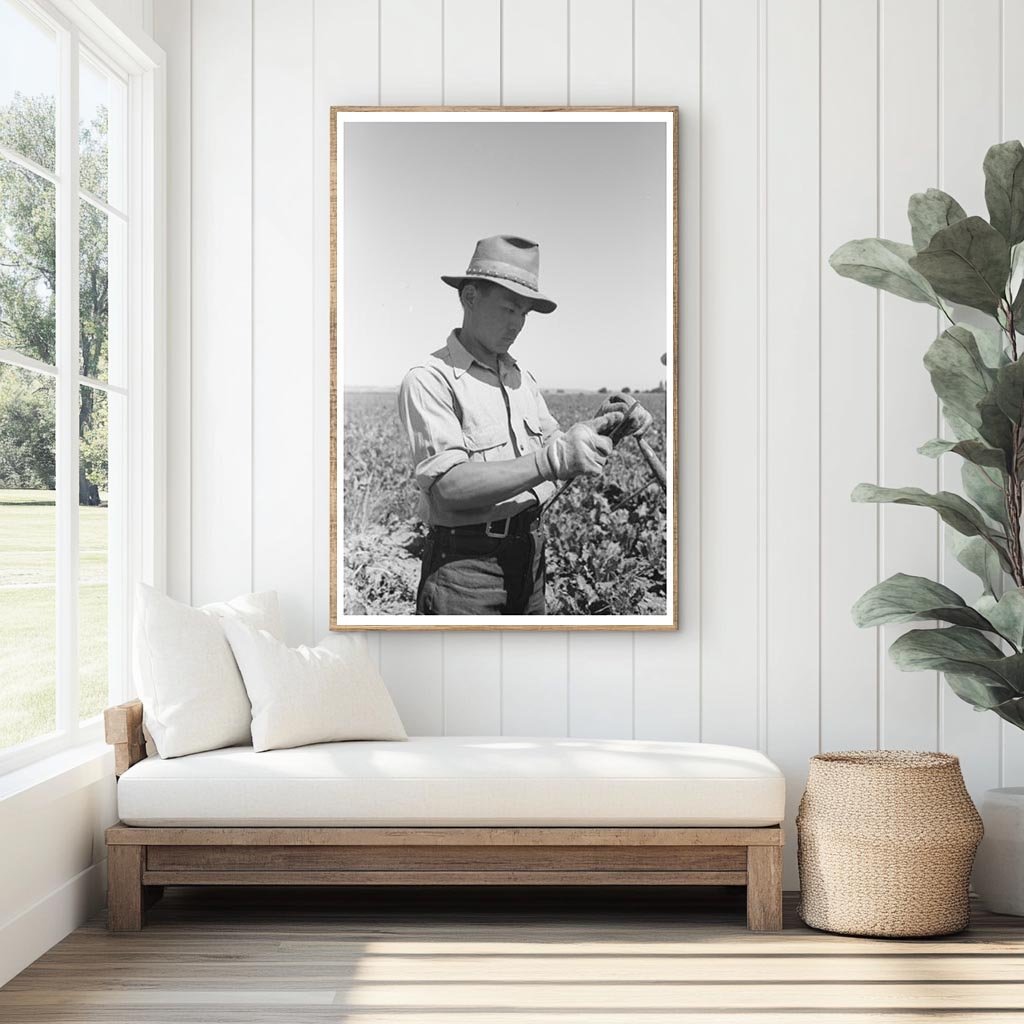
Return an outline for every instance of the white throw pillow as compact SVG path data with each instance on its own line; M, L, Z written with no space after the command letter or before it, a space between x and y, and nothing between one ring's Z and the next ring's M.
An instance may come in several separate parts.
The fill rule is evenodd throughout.
M255 752L324 742L360 740L406 740L407 735L388 692L362 638L354 639L345 650L331 652L322 647L290 649L267 631L256 629L238 620L224 621L224 630L239 665L252 708L252 742Z
M136 688L143 703L144 722L161 757L170 758L207 750L251 743L251 710L242 679L221 623L230 620L244 621L278 636L282 635L276 592L252 594L195 609L170 598L145 584L138 584L134 620L134 655Z

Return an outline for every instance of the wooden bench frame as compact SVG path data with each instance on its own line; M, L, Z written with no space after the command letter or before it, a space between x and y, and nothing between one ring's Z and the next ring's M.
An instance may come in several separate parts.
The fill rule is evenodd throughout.
M108 927L112 932L141 930L146 908L161 897L165 885L716 885L747 886L747 927L754 931L777 931L782 929L782 829L777 826L755 828L581 827L135 827L119 823L106 830L108 853ZM142 704L136 700L105 710L105 739L115 747L115 772L118 777L148 755L142 727Z

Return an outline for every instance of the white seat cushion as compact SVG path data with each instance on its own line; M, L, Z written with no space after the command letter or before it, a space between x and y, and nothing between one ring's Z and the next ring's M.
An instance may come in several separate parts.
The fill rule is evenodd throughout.
M249 746L220 749L168 760L150 757L130 767L117 785L119 815L124 824L143 826L564 826L768 826L784 820L786 783L780 770L763 753L738 747L683 742L494 737L412 737L405 743L366 741L331 743L256 753Z

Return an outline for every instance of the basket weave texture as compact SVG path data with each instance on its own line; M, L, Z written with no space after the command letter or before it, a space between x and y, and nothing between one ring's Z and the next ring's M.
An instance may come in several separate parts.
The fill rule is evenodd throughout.
M798 914L809 927L842 934L890 937L938 936L962 931L969 924L969 881L975 853L983 834L982 820L964 786L958 758L949 754L883 750L824 753L811 758L808 782L797 815L798 853L801 893Z

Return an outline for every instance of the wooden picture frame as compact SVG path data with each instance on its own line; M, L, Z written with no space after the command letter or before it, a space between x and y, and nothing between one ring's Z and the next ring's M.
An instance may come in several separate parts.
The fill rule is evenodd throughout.
M673 630L678 628L678 421L678 115L677 107L332 107L330 113L330 626L331 630L426 629ZM539 293L556 295L564 311L557 331L532 311L512 354L518 372L532 379L560 429L593 417L615 391L647 408L654 418L644 453L634 437L619 438L601 476L576 478L547 510L562 481L536 487L545 511L547 585L527 614L512 606L485 614L416 602L430 529L419 493L430 489L414 474L420 434L397 412L402 375L460 335L460 295L440 275L462 275L480 238L510 230L540 245ZM496 507L462 530L515 531L521 518L493 519ZM509 408L507 458L521 454Z

